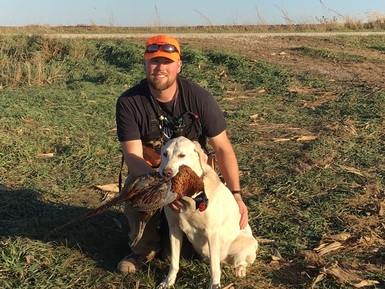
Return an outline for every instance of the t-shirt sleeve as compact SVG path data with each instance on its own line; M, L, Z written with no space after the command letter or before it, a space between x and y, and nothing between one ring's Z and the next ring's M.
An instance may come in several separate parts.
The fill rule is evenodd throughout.
M141 138L138 124L136 120L135 112L135 108L133 106L131 102L129 102L127 97L121 96L117 99L116 108L116 115L117 133L118 139L120 142L139 139Z
M222 132L227 128L227 124L222 110L220 109L219 105L215 99L212 94L203 88L197 88L196 99L196 104L200 113L199 117L202 125L202 133L208 137L213 137L218 135Z

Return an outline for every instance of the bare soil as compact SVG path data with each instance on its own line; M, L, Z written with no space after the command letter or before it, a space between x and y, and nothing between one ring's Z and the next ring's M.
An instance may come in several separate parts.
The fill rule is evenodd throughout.
M249 56L251 60L268 62L278 66L304 73L309 73L321 75L331 80L341 80L348 83L346 85L361 86L367 86L372 88L381 90L385 88L385 52L376 50L359 48L351 46L347 47L337 41L329 41L330 37L336 35L332 33L310 34L289 34L275 35L271 34L250 34L234 35L227 37L210 36L189 38L185 37L181 37L181 44L187 44L204 49L217 50L224 50ZM327 58L316 58L308 56L298 55L295 50L302 47L307 47L319 49L325 49L338 52L343 52L368 58L374 60L369 62L337 62ZM355 33L350 35L364 36L367 34Z

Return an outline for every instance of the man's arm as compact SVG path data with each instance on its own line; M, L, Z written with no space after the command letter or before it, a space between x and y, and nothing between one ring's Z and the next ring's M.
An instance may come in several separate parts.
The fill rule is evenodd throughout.
M147 164L143 157L143 148L141 140L132 140L128 141L121 142L121 147L124 155L124 159L128 169L129 173L135 177L149 173L155 171L151 166Z
M228 188L232 191L240 191L240 186L239 173L238 162L232 146L225 130L223 132L216 136L209 139L210 143L214 149L215 153L218 163L219 169L225 181ZM240 227L241 229L245 228L248 222L248 211L247 207L243 201L241 194L234 194L234 197L237 202L241 214Z

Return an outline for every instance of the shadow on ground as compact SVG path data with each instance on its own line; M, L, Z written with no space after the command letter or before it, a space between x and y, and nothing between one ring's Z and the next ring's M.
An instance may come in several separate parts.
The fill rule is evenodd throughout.
M24 189L12 190L0 185L0 237L23 237L40 240L46 242L54 242L60 245L71 247L79 247L81 251L96 261L101 268L110 271L114 271L116 265L122 257L128 254L130 250L128 244L128 228L126 219L123 213L113 209L84 221L67 227L51 235L47 235L51 230L61 225L86 213L93 208L88 209L83 207L72 206L43 201L42 198L45 193L28 189Z

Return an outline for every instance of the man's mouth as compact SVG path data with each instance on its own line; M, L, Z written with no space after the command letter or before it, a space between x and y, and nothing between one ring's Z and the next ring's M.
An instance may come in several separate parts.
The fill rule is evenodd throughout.
M154 74L153 76L156 78L163 78L168 76L164 74L163 74Z

